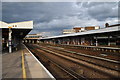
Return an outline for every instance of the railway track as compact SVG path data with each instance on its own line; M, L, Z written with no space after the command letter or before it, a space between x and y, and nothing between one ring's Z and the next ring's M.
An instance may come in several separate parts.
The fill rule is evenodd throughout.
M50 46L58 47L66 49L66 50L75 52L80 53L87 54L92 56L96 56L104 58L109 59L115 60L120 62L120 57L119 59L120 55L118 51L120 51L117 47L117 49L115 48L116 49L115 51L112 47L112 49L106 48L102 47L104 48L100 47L100 49L98 46L98 48L91 46L81 46L73 45L75 46L71 45L70 46L68 45L57 45L59 44L55 45L49 44L44 44L45 47L45 45ZM43 45L43 44L43 43L41 44L39 45Z
M56 79L57 78L59 80L60 79L61 80L63 78L67 80L68 79L69 80L73 80L73 79L77 80L81 79L82 80L87 80L87 78L86 78L83 76L82 76L74 71L68 68L67 68L63 65L61 65L57 63L53 60L52 60L48 57L45 55L41 55L38 53L42 51L38 50L40 51L36 50L38 51L34 50L39 48L35 48L31 47L30 49L30 45L28 48L32 51L32 54L33 52L35 56L48 68L48 70L52 71L51 72L51 74L52 72ZM42 53L44 53L43 51Z
M85 50L83 51L84 54L84 51L88 51L88 52L90 51L93 52L94 54L90 54L90 55L94 55L95 54L96 56L104 57L109 59L114 59L114 60L117 60L120 61L119 57L120 57L120 48L112 48L112 47L95 47L95 46L80 46L80 45L55 45L59 47L63 47L68 49L81 50L82 51L82 50ZM98 53L97 55L96 53ZM102 55L100 55L101 53ZM54 45L51 45L54 46ZM104 55L104 56L101 56ZM97 52L95 53L95 52Z
M119 66L120 66L120 62L118 61L107 59L99 57L87 55L85 54L79 53L72 51L65 50L64 48L60 48L51 46L48 46L45 48L50 47L48 48L54 51L56 51L57 50L60 51L60 55L61 54L72 57L77 59L91 63L97 65L107 68L118 71L120 71ZM65 54L66 53L68 54ZM56 49L56 50L55 50L55 49Z
M95 65L97 65L108 69L115 70L115 71L119 71L119 66L120 66L120 63L118 61L109 60L108 59L107 60L102 58L99 58L94 56L94 57L92 57L87 55L87 56L86 55L83 55L78 53L74 53L70 51L67 51L67 50L63 50L63 48L54 48L52 47L52 49L50 49L50 47L49 47L49 50L48 50L48 48L46 48L48 52L51 52L51 51L48 51L51 50L55 52L58 52L59 49L59 53L69 57L68 56L73 58L78 59ZM67 55L64 53L67 52ZM81 59L82 56L85 56ZM44 48L43 50L45 50ZM57 49L56 51L55 49ZM45 47L44 47L45 48ZM70 54L71 53L71 54ZM82 55L82 56L81 55ZM93 67L92 68L93 68Z
M117 50L116 52L116 50L112 49L106 50L104 50L105 48L102 49L102 47L99 49L98 49L94 47L93 46L93 49L91 45L89 49L89 45L88 47L86 46L87 47L77 46L78 45L74 46L62 45L55 45L57 46L54 45L50 45L53 46L57 47L56 46L64 48L70 51L77 52L78 53L82 53L86 55L88 54L89 55L103 58L108 59L115 61L120 62L120 57L119 59L120 55L117 51L119 51L120 51L118 48ZM114 52L109 52L112 51Z
M63 50L63 48L59 48L59 49L52 47L48 46L48 47L39 46L33 45L30 45L35 48L33 49L37 49L37 51L41 50L47 53L48 55L48 53L62 58L72 62L73 63L78 64L83 66L81 67L84 67L89 68L87 69L85 69L89 71L90 68L91 71L92 69L94 73L91 74L102 76L101 75L103 76L103 74L108 77L108 76L111 77L118 78L119 77L118 73L119 73L117 69L118 68L114 69L114 66L109 66L105 67L102 65L95 64L95 62L92 62L96 60L96 58L93 60L91 60L89 59L90 61L87 60L88 58L85 57L87 56L82 57L82 59L81 59L78 58L82 56L78 56L80 55L73 53L68 52L70 51ZM86 59L83 60L84 57ZM94 72L95 70L96 72L97 73ZM89 78L88 75L87 78ZM69 71L70 73L70 70Z

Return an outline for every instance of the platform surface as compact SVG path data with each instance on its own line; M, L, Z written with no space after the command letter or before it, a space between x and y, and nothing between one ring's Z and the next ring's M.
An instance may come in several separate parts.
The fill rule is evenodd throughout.
M22 66L23 64L22 60L23 56L22 58L22 52L24 55L24 61L26 76L26 78L33 78L31 79L35 78L39 78L43 79L46 78L51 80L55 80L51 73L41 64L33 54L29 51L27 47L22 44L19 49L20 50L15 51L12 53L6 53L2 55L2 71L3 69L2 74L2 78L23 78L23 70Z
M21 54L21 50L11 53L6 53L2 55L2 78L22 78L22 74L21 61L21 57L22 59Z

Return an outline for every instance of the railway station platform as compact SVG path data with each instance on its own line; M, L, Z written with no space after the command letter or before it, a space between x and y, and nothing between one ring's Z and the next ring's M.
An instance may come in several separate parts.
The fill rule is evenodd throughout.
M10 79L19 78L17 79L26 78L32 79L37 78L38 80L40 79L44 79L55 80L55 79L52 75L37 59L28 49L25 45L21 44L18 49L19 50L12 52L14 53L4 53L2 56L2 76L3 80Z

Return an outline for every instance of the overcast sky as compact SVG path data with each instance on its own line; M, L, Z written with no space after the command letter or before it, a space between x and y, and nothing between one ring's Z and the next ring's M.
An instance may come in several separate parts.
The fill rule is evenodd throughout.
M9 23L13 22L26 21L33 20L34 22L34 29L30 32L31 34L38 33L42 33L45 35L49 36L53 36L62 34L62 30L65 29L71 29L75 26L79 26L83 27L88 26L97 26L104 27L104 24L108 22L110 24L117 24L118 22L118 2L33 2L3 2L2 5L2 20Z

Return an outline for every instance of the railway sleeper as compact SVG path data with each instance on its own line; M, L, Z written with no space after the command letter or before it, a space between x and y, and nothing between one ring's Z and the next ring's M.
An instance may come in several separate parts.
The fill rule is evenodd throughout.
M72 60L62 56L56 54L50 51L43 49L41 50L43 50L53 54L63 58L71 61L78 64L82 65L86 67L89 67L90 68L98 71L108 75L112 77L118 77L116 78L120 77L112 72L107 71L107 72L98 68L95 68L95 64L93 68L93 66L89 66L85 64L81 63L77 60ZM116 72L116 71L115 70L115 72Z

